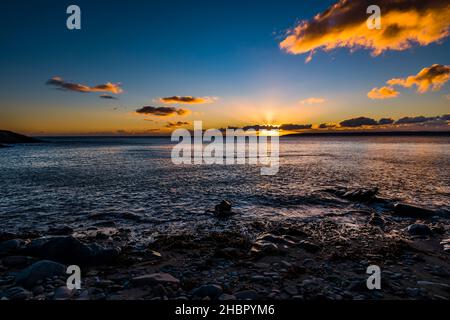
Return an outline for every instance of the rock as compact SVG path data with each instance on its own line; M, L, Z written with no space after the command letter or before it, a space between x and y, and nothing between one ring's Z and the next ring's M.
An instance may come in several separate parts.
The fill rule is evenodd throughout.
M305 240L303 240L298 243L299 246L308 252L312 253L316 253L316 252L320 251L321 247L318 245Z
M420 294L420 289L418 288L406 288L406 291L405 289L406 294L410 297L418 297Z
M400 203L396 203L394 206L394 213L398 215L411 217L420 218L430 218L436 215L437 213L433 210L428 209L416 206Z
M73 294L73 291L67 288L67 286L61 286L54 291L53 299L56 300L66 300L71 298Z
M430 287L434 287L444 289L450 292L450 285L445 283L434 282L430 281L417 281L417 285L421 286Z
M296 287L297 286L289 285L284 288L284 289L289 295L294 296L298 294L298 291Z
M356 189L350 190L341 195L344 198L356 201L361 201L365 202L373 200L378 192L379 189L377 187L370 189Z
M444 252L450 253L450 238L448 239L446 239L440 242L440 244L444 246L443 251L444 249Z
M256 300L258 297L258 295L257 291L253 290L245 290L241 291L234 293L235 298L238 300Z
M71 235L73 232L74 231L71 227L67 226L61 226L63 227L56 228L52 228L47 231L47 234L52 235Z
M21 271L17 274L15 279L16 283L20 284L27 288L31 288L35 286L37 282L46 278L57 276L61 276L65 275L66 269L64 265L51 261L46 260L42 260L33 264L27 268Z
M118 256L121 251L117 248L106 249L96 244L87 245L81 242L77 239L71 236L63 236L59 237L40 238L31 242L29 246L24 249L24 253L31 255L67 264L83 265L86 264L105 264L113 262Z
M236 297L233 295L227 294L223 293L225 294L221 294L218 299L219 300L221 301L236 300Z
M9 240L18 238L17 237L17 235L13 233L7 232L0 232L0 242L3 242Z
M137 286L155 285L160 284L165 284L177 286L179 285L180 281L174 277L170 274L166 273L155 273L153 274L145 275L132 278L132 283Z
M411 235L416 235L421 236L430 235L432 234L431 230L427 225L423 224L413 224L409 226L408 226L406 230Z
M385 224L385 220L381 217L382 216L376 213L373 213L370 218L369 223L370 224L374 226L379 226L377 227L383 228Z
M215 206L215 210L214 212L217 217L224 218L228 217L232 215L233 215L231 202L226 200L222 200L221 203Z
M28 256L9 256L2 259L2 262L5 267L22 267L30 265L31 263L35 262L36 259Z
M0 255L8 255L13 254L19 251L24 245L25 243L26 242L20 239L12 239L0 243Z
M203 285L197 288L192 291L192 295L200 298L209 297L213 299L217 298L223 291L222 287L220 285L212 284L206 284L208 285Z
M273 255L277 255L281 253L280 250L276 244L266 241L255 241L250 251L250 255L255 256Z
M32 293L28 291L21 287L13 287L9 289L4 293L4 297L8 298L10 300L24 300L28 299L32 297Z

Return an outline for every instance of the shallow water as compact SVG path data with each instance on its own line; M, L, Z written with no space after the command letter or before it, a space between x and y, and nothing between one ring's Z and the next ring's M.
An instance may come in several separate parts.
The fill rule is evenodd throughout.
M343 212L361 206L334 197L322 190L329 187L379 186L381 196L432 208L450 208L450 137L285 137L280 139L280 170L276 176L261 176L259 166L241 165L173 165L170 158L172 144L168 138L61 138L46 138L47 143L36 145L20 145L0 150L0 230L13 231L19 229L44 229L61 225L88 226L100 220L113 220L119 225L177 231L188 228L215 228L218 224L204 212L223 199L230 199L239 213L235 221L247 221L292 218ZM132 213L144 218L139 222L123 217L122 213Z

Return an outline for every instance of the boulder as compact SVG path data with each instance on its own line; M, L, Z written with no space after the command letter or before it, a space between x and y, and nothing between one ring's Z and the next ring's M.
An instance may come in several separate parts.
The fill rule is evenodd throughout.
M226 200L222 200L221 203L215 206L215 210L214 212L217 217L221 218L225 218L230 216L233 215L231 202Z
M178 286L180 282L178 279L167 273L155 273L153 274L145 275L132 278L131 282L136 286L157 285L157 284L170 285Z
M193 296L202 298L207 297L211 297L209 298L214 299L218 297L223 291L222 287L220 285L214 284L207 284L199 287L193 290L192 293Z
M20 239L12 239L0 243L0 256L3 255L8 255L16 253L21 249L22 249L25 243L26 242Z
M426 225L424 224L413 224L409 226L408 226L406 230L411 235L420 236L424 236L431 235L432 233L431 229Z
M398 215L417 218L426 218L424 219L430 218L436 215L437 213L433 210L407 204L401 203L397 203L395 204L394 205L394 213Z
M33 264L25 269L19 272L16 276L15 280L17 284L22 285L27 288L31 288L35 286L39 280L43 280L48 277L61 276L65 275L66 269L64 265L51 261L46 260L42 260Z
M234 293L235 298L238 300L256 300L258 297L258 295L257 291L253 290L245 290L241 291Z
M11 288L10 288L3 293L2 296L7 298L8 299L13 301L16 300L25 300L32 297L32 293L28 291L21 287L13 287Z
M120 249L116 248L104 248L96 244L87 245L72 236L64 236L60 237L52 237L40 238L32 241L28 247L23 250L26 254L67 264L83 265L90 264L100 264L111 263L117 258L120 253Z

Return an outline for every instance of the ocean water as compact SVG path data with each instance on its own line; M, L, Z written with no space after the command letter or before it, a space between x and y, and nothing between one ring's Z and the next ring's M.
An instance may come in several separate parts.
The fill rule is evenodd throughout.
M186 229L217 228L217 220L205 212L223 199L230 199L237 214L233 220L243 224L256 220L265 221L281 219L291 219L340 213L362 207L360 204L339 199L323 190L336 187L380 187L380 196L436 209L450 209L450 137L281 137L280 142L280 169L276 176L261 176L259 166L243 165L173 165L170 156L173 145L168 138L111 138L93 137L69 138L65 137L45 138L45 143L34 145L18 145L0 150L0 230L35 229L41 230L62 225L89 226L101 221L113 221L120 226L164 232L176 232Z

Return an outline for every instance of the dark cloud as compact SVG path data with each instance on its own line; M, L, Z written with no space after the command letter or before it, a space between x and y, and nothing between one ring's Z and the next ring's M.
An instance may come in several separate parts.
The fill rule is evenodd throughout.
M449 121L450 121L450 114L445 114L447 115L443 115L440 117L442 120Z
M432 121L439 120L440 117L430 117L419 116L415 117L404 117L396 121L395 124L415 124L428 122Z
M300 130L311 129L312 127L312 125L310 124L302 125L304 124L282 124L280 127L281 130L291 131Z
M370 118L364 117L359 117L357 118L356 118L345 120L341 122L340 121L340 126L343 127L349 127L353 128L354 127L369 126L373 126L378 125L378 122L375 120Z
M123 92L119 84L110 83L110 82L91 87L86 85L68 82L64 81L61 77L54 77L45 83L45 84L55 86L63 90L67 90L72 91L85 93L90 92L99 92L115 94L119 94Z
M415 46L424 46L441 41L449 35L450 17L450 4L448 0L380 0L376 1L370 0L340 0L323 12L316 15L312 19L301 21L293 28L289 30L286 37L280 44L280 48L291 54L309 54L307 61L311 60L313 54L318 50L328 51L338 48L346 47L353 51L359 48L370 49L375 57L388 50L403 51ZM367 27L367 21L369 17L366 13L367 8L374 4L381 8L381 30L372 30Z
M163 117L167 116L171 116L178 115L182 116L186 115L190 113L190 111L185 109L179 109L172 107L162 107L144 106L144 107L137 109L136 112L140 114L159 116Z
M101 94L103 95L100 95L100 98L105 99L109 99L116 100L119 98L109 95L105 94Z
M170 96L172 97L168 97L160 98L159 101L168 104L201 104L210 103L216 100L217 100L217 98L207 97L203 97L183 96Z
M185 122L179 121L177 122L168 122L166 126L164 127L169 128L175 128L187 125L191 125L190 124L189 122Z
M392 124L396 121L394 119L388 118L383 118L381 119L377 122L381 125L387 125Z
M278 129L278 127L267 125L251 125L241 128L244 130L250 130L252 129L256 131L265 130L274 130ZM235 129L236 131L236 128L230 127L228 128L231 129Z
M331 128L335 128L337 125L334 123L323 123L319 125L319 128L322 129Z

